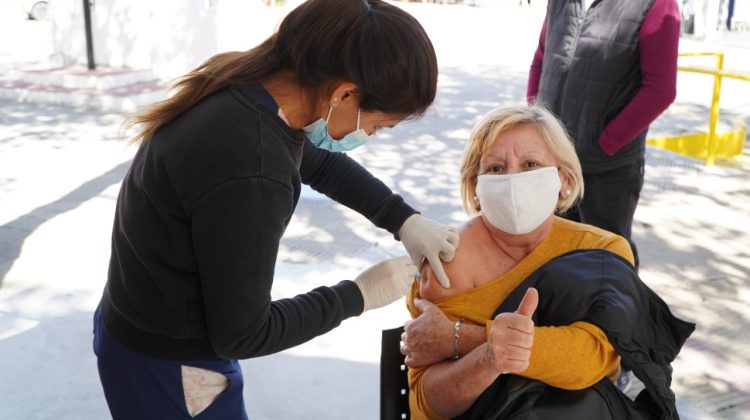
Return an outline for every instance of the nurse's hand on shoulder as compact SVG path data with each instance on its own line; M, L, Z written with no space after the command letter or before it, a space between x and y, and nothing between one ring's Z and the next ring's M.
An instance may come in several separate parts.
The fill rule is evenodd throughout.
M452 261L460 241L459 231L455 227L446 226L425 218L418 214L414 214L407 219L400 229L399 236L406 249L415 265L422 266L423 259L427 259L439 283L446 288L450 288L450 281L443 268L442 261L448 262Z
M385 260L371 267L360 274L354 281L358 285L364 300L364 311L379 308L395 301L404 296L409 290L415 279L417 269L408 256L403 256Z

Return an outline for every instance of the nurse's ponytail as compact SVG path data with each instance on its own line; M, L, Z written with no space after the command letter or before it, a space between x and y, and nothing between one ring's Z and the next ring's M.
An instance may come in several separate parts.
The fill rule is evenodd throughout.
M125 129L138 125L139 131L131 141L136 142L148 139L161 126L172 120L209 95L229 85L253 84L264 80L279 70L280 66L274 58L273 36L252 50L241 52L236 51L217 54L208 59L198 67L175 81L172 86L174 95L147 108L140 113L126 120L123 127Z

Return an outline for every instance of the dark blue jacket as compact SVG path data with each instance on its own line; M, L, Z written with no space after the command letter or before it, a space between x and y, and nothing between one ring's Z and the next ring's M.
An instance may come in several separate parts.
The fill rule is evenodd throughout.
M617 255L606 250L579 250L557 257L538 269L516 288L495 313L515 311L529 286L539 291L540 301L533 318L537 326L559 326L581 321L592 323L604 331L608 339L620 356L623 367L631 370L647 387L632 402L605 377L596 385L581 391L564 391L539 382L511 375L503 375L483 393L468 412L461 418L504 419L543 419L553 415L556 420L572 418L655 419L678 419L674 395L671 389L671 363L696 325L683 321L673 315L665 302L642 282L629 263Z

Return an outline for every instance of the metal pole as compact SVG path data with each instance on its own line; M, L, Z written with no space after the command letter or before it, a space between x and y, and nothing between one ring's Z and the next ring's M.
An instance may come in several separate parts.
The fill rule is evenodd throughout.
M87 61L89 71L90 70L94 70L96 65L95 64L93 49L93 45L91 23L91 17L90 4L89 0L83 0L84 14L85 31L86 39Z
M709 124L708 146L706 163L707 167L713 165L715 161L718 145L716 130L719 118L719 104L722 74L716 74L715 76L712 101ZM724 56L723 52L717 53L717 68L719 71L723 70L723 62Z

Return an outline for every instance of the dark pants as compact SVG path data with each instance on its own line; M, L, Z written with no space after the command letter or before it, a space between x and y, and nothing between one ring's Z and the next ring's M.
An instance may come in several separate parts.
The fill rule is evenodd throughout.
M211 420L247 420L242 393L244 383L240 366L236 360L214 359L183 361L173 361L154 358L134 352L126 348L107 333L102 323L99 307L94 315L94 351L97 357L99 374L108 406L113 420L177 420L188 419ZM221 373L228 378L230 385L213 403L195 417L191 417L188 413L183 391L181 365L197 367Z
M631 237L633 219L643 185L645 159L641 158L631 164L606 172L594 174L584 174L584 196L577 206L568 211L563 217L575 221L590 224L622 236L630 243L635 259L635 267L638 268L639 264L637 249Z

